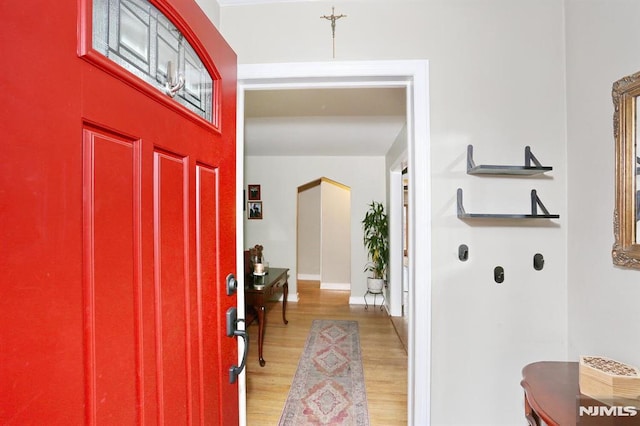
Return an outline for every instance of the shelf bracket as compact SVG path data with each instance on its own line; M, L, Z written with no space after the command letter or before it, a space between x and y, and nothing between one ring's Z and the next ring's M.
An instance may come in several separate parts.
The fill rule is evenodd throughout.
M531 151L530 147L526 145L525 150L525 167L529 168L530 166L531 168L531 162L533 161L535 165L535 167L540 168L544 167L542 165Z
M466 212L463 205L463 191L460 187L457 190L457 214L458 218L461 218L465 216Z
M468 173L473 169L477 166L476 165L473 158L473 145L469 144L467 147L467 173Z
M535 217L539 216L537 208L540 207L544 214L544 216L549 216L551 215L540 199L537 195L537 191L533 188L531 191L531 215Z

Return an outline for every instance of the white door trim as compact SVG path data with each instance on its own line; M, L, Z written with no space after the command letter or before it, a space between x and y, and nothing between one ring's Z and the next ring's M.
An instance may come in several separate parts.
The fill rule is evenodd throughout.
M388 172L389 178L388 199L389 227L389 250L390 256L387 277L389 284L389 294L387 299L388 311L391 316L402 316L403 278L403 212L404 208L403 203L402 174L402 161L406 161L406 158L402 158L398 163L392 166Z
M244 95L247 90L299 88L374 87L405 87L407 91L408 177L410 182L409 191L409 303L408 382L408 424L430 426L431 330L431 189L430 160L428 60L400 60L396 61L349 61L255 64L238 64L237 142L237 211L242 212L242 193L243 185ZM240 381L240 408L241 424L246 424L246 390L244 376ZM237 235L238 259L242 259L243 235L242 220L240 216ZM238 296L238 311L243 312L244 300Z

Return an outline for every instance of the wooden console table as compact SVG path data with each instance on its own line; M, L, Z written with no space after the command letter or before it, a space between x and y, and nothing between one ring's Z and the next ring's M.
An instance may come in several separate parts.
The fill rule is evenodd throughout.
M640 425L640 415L632 417L604 416L578 416L579 405L585 407L605 406L606 404L582 394L579 387L579 373L578 362L564 362L544 361L530 364L523 368L521 385L524 389L525 396L524 400L525 416L530 426L538 426L542 425L557 426L591 425L595 426L616 425Z
M270 268L267 274L263 276L255 276L251 274L245 277L245 304L247 308L247 327L254 319L258 319L258 340L259 362L262 367L266 363L263 357L263 351L264 331L266 324L266 304L283 293L282 316L284 324L288 324L286 317L286 309L288 293L288 273L289 269L283 268Z

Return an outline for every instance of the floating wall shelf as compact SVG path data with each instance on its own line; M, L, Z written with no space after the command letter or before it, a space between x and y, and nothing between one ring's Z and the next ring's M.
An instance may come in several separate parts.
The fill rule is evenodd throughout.
M460 188L457 189L457 216L461 219L477 219L475 218L484 219L559 219L559 214L550 214L549 212L539 198L535 189L531 190L531 214L489 214L467 213L464 208L463 203L463 190ZM542 214L538 214L538 208L542 210Z
M542 166L541 164L531 151L529 146L525 146L525 153L524 166L494 165L476 165L473 158L473 146L468 144L467 151L467 173L473 175L489 174L496 175L533 175L542 174L553 169L549 166Z

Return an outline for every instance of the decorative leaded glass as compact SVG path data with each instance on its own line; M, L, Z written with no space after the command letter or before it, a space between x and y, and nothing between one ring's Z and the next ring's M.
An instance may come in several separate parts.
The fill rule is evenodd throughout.
M187 108L208 121L213 122L212 104L213 94L213 79L198 56L179 30L156 8L145 0L93 0L93 48L111 60L158 89L172 97Z

